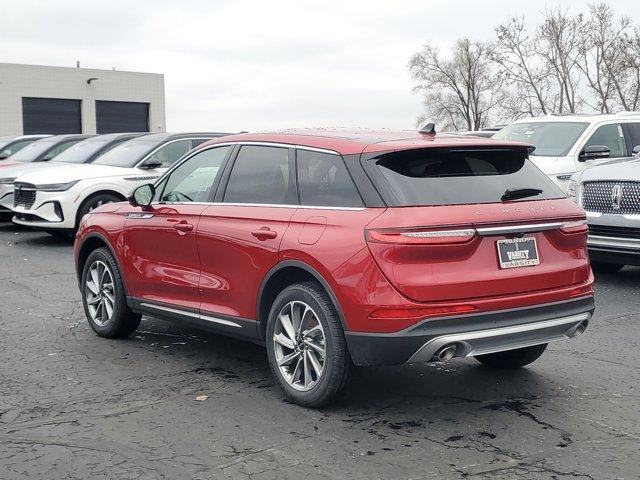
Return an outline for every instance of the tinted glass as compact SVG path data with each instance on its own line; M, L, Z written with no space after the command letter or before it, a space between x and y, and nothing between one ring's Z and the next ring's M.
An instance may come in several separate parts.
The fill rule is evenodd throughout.
M635 148L636 146L640 146L640 123L628 123L627 126L629 128L631 135L631 142L632 148Z
M179 140L168 143L157 150L154 154L149 157L148 162L160 161L162 164L162 168L168 168L186 153L193 148L193 143L191 139L185 139L183 140Z
M75 139L67 140L68 141L61 142L48 151L42 159L42 161L47 161L52 159L58 155L65 151L72 146L78 143L82 140L80 137Z
M166 137L159 139L148 139L144 138L133 139L125 142L110 150L101 156L93 164L132 168L147 155L166 140Z
M204 202L209 201L212 187L230 147L225 146L206 150L195 155L175 169L163 183L163 192L159 201L168 202Z
M61 140L59 138L51 137L35 141L23 148L13 155L11 156L11 160L14 160L22 162L32 162Z
M533 144L536 148L531 155L542 156L562 156L567 155L569 151L574 144L587 127L589 123L577 122L532 122L528 123L515 123L508 126L501 130L493 136L494 139L519 141Z
M12 143L7 142L5 143L6 147L2 148L2 145L0 141L0 158L6 158L12 155L28 145L34 141L30 139L25 139L23 140L19 140ZM7 146L6 143L10 143Z
M114 140L112 139L102 139L99 137L89 139L76 143L52 159L52 162L77 163L83 163L94 154L102 149L111 142Z
M224 198L224 202L239 203L288 204L293 201L289 168L288 149L275 147L253 146L242 146L238 155L229 178Z
M610 158L617 158L626 156L626 145L622 127L618 124L602 125L594 132L585 145L585 146L596 145L602 145L607 146L610 150Z
M342 157L338 155L308 151L299 149L296 156L297 165L298 185L301 204L311 206L356 207L362 207L363 203L357 190L344 164Z
M483 150L443 149L430 148L430 149L407 150L384 155L373 161L379 175L373 176L388 204L397 206L448 205L487 203L499 203L506 190L529 188L540 189L542 193L522 200L536 200L566 197L552 181L528 160L524 149L487 149Z

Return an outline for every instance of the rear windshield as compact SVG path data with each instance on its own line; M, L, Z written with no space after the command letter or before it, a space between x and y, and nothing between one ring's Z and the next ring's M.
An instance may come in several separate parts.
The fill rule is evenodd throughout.
M566 197L563 192L527 158L527 151L523 149L504 148L480 149L448 149L431 148L425 149L407 150L385 154L368 162L368 169L373 169L372 176L387 204L391 206L420 206L453 205L485 203L500 203L507 190L532 189L542 190L540 193L515 200L530 200L553 199Z

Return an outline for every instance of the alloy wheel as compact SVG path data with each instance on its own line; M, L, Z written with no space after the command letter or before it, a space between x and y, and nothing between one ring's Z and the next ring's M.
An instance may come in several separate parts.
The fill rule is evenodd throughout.
M95 324L102 327L108 324L113 315L115 304L115 297L113 276L107 264L98 260L92 263L89 268L85 284L85 297L90 316Z
M321 378L324 371L326 359L326 340L324 331L316 313L309 305L300 301L293 301L286 304L278 314L275 324L273 342L276 361L280 372L289 385L299 391L307 391L313 388Z

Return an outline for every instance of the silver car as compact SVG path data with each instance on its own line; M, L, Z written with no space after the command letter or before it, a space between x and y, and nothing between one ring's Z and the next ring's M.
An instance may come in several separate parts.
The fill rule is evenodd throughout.
M640 157L615 160L578 172L572 176L568 186L568 194L586 211L589 228L589 235L587 243L594 271L604 273L613 273L619 271L624 265L640 265Z

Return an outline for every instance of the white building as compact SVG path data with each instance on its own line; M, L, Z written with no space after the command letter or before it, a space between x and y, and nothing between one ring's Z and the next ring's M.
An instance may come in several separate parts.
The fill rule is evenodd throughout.
M51 134L80 133L86 134L140 131L165 132L164 76L160 74L78 68L56 67L0 63L0 136L9 135L47 133Z

